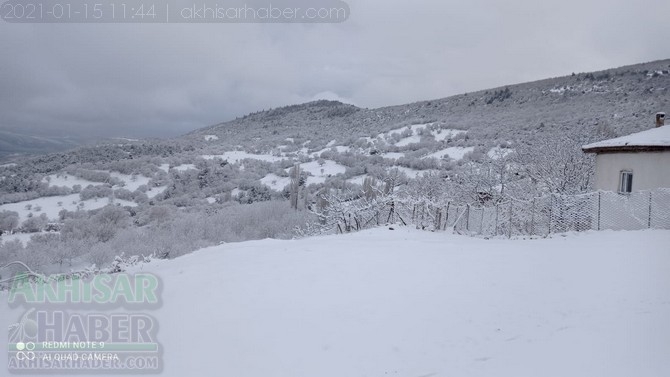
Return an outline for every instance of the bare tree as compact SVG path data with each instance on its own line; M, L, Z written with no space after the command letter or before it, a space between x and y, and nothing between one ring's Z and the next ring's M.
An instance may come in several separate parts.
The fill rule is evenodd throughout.
M530 179L539 193L546 192L564 194L574 194L586 192L590 188L594 167L594 161L593 157L582 152L581 146L586 142L575 137L558 136L553 138L542 138L517 150L516 157L521 173Z
M291 180L289 187L291 209L292 208L296 210L298 209L300 182L300 165L296 164L293 168L290 169L289 176Z

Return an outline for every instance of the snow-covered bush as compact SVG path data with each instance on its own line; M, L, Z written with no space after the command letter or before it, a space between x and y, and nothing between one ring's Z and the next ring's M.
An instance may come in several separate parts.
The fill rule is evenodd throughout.
M12 232L18 228L19 222L19 216L17 212L3 210L5 211L0 211L0 234L8 232Z

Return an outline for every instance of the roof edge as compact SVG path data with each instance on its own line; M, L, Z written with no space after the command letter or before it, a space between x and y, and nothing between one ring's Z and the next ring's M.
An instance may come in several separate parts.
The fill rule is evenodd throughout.
M670 145L662 145L658 146L602 146L590 147L586 146L582 147L582 151L586 153L608 153L629 152L633 153L642 152L651 152L670 151Z

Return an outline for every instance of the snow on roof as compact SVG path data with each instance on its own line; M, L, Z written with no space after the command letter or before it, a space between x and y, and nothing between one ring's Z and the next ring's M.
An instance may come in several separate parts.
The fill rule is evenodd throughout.
M670 149L670 125L666 125L658 128L655 128L621 137L615 138L594 143L583 146L582 149L588 152L593 152L602 149L620 149L625 148L636 149L639 147L650 147L655 149L659 147L663 150L665 146Z

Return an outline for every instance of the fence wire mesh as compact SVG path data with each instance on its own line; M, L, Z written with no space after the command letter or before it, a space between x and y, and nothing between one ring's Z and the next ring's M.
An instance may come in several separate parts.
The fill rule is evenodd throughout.
M670 189L657 189L652 191L642 191L626 194L602 191L578 195L548 195L535 198L529 201L512 200L491 206L464 205L450 202L443 206L439 206L423 203L414 203L404 202L395 209L399 215L422 228L443 229L452 228L457 232L485 236L513 236L518 235L545 236L549 234L575 231L598 230L636 230L652 228L663 229L670 229Z

